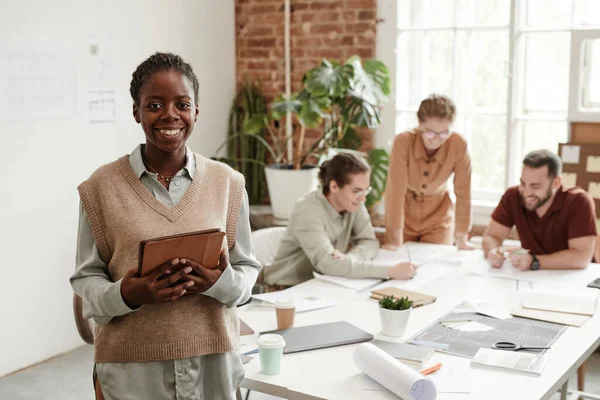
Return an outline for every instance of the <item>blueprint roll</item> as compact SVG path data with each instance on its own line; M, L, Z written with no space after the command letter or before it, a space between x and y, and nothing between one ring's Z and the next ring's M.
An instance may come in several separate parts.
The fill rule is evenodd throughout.
M354 362L357 368L361 371L396 395L405 400L432 400L436 398L437 391L434 383L419 373L404 364L370 343L364 343L359 345L354 354Z

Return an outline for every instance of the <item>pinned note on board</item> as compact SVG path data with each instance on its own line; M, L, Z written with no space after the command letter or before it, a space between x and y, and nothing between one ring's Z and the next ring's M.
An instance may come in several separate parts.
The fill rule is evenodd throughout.
M595 199L600 199L600 183L598 182L591 182L589 183L588 192L592 198L593 197Z
M561 156L563 163L568 164L578 164L580 159L580 146L576 145L563 145L561 149Z
M587 159L586 171L589 172L596 173L600 172L600 157L598 156L588 156Z
M562 176L562 183L565 188L570 188L576 186L577 178L577 174L575 173L563 173Z

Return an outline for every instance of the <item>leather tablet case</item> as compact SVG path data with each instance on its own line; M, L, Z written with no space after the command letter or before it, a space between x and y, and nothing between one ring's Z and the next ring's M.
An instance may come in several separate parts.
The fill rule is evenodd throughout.
M226 233L218 229L212 229L208 230L200 231L162 237L141 241L139 246L138 275L143 276L147 274L153 269L174 258L182 258L189 259L198 263L207 268L215 269L218 266L220 254L223 247L223 241Z

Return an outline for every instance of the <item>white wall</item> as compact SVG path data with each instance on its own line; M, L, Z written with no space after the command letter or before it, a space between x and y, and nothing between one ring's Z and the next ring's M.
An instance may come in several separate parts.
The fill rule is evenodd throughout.
M0 0L0 52L17 43L63 48L70 59L65 66L73 67L76 85L73 116L38 120L16 120L0 107L0 258L0 376L70 350L82 344L75 328L71 304L72 291L68 281L74 267L78 205L76 186L100 165L131 151L143 138L143 133L131 116L131 101L128 91L131 74L137 65L155 51L171 51L179 54L192 64L200 82L200 116L189 143L193 150L209 156L226 137L228 112L235 88L235 37L233 0L57 0ZM89 54L88 36L108 37L113 73L107 83L116 90L117 123L89 125L86 121L86 91L90 88L88 64ZM8 98L0 84L0 105ZM5 73L0 62L0 74Z

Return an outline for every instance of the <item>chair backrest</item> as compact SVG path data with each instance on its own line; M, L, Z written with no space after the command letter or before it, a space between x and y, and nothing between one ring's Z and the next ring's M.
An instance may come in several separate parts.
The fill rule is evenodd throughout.
M258 261L264 266L270 265L273 261L280 243L287 229L286 227L272 227L254 231L252 232L255 248L257 261Z

